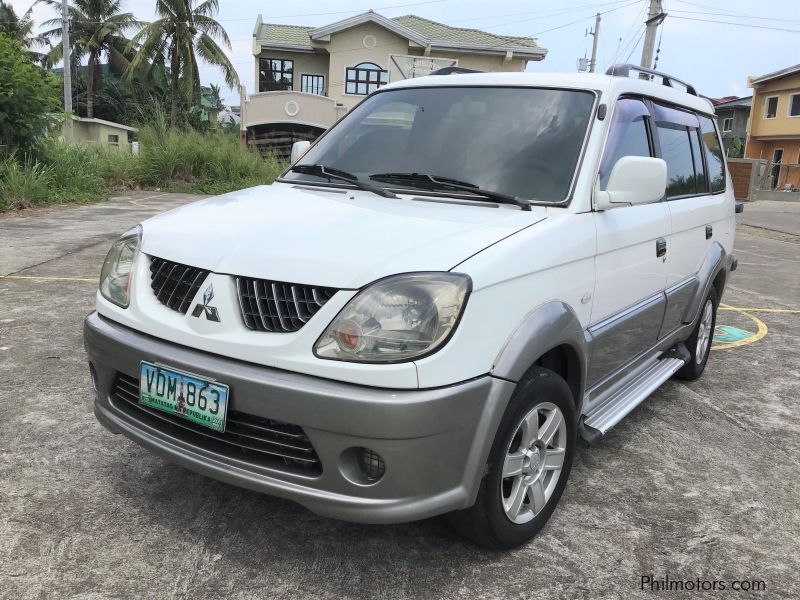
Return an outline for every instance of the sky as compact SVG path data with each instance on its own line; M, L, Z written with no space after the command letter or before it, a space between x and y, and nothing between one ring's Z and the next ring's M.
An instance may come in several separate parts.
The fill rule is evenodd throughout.
M528 63L528 71L576 72L578 58L591 55L592 37L585 33L594 26L595 13L601 12L597 71L603 72L614 62L640 62L647 0L560 0L505 0L501 2L470 0L301 0L256 3L237 0L219 0L220 9L217 18L227 31L232 44L229 56L249 94L254 91L254 58L252 52L252 34L257 15L261 12L264 22L314 26L325 25L370 9L389 17L414 14L454 26L482 29L499 35L532 36L549 51L545 61ZM701 94L713 97L751 95L747 85L747 75L758 76L800 63L800 3L796 0L664 0L664 9L668 16L659 31L660 49L657 68L694 85ZM238 91L228 90L218 70L207 65L200 68L202 84L221 83L227 103L239 104ZM155 0L122 0L123 9L146 21L154 19ZM33 15L37 24L55 16L54 10L36 4ZM34 0L7 0L21 16Z

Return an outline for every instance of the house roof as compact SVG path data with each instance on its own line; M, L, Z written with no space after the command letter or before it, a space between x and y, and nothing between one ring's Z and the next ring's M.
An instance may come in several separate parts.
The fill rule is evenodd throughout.
M97 118L77 117L73 117L74 120L84 123L91 123L100 124L124 130L131 132L138 132L137 128Z
M498 53L510 51L517 55L542 60L548 51L539 45L533 37L501 36L476 29L452 27L448 25L413 15L406 15L389 19L371 10L318 28L301 26L263 23L260 14L257 20L254 35L256 42L264 46L310 50L314 49L313 41L369 21L373 22L421 46L429 46L438 49L470 50L476 52Z
M747 96L749 97L735 98L735 99L715 104L715 109L718 110L723 109L750 108L752 104L752 96Z
M749 83L751 84L757 84L797 73L800 73L800 63L762 76L751 79Z

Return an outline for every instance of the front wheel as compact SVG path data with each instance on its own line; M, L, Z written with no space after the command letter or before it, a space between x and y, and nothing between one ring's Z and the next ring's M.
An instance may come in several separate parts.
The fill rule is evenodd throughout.
M555 508L566 484L572 464L577 432L574 402L569 388L564 380L550 370L534 367L519 383L501 423L490 453L487 472L482 481L475 504L470 508L450 514L449 521L459 533L484 546L496 549L509 549L528 541L542 529Z

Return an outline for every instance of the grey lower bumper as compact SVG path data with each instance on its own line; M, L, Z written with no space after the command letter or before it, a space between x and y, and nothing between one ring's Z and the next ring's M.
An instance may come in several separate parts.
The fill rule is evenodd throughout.
M416 520L467 507L473 503L493 437L515 384L488 376L448 387L424 390L386 390L347 384L263 367L189 349L132 330L93 313L86 318L84 331L87 353L96 373L97 394L94 411L99 421L112 432L121 433L159 455L202 474L249 489L294 500L320 515L367 523L392 523ZM115 407L110 395L118 373L137 378L141 360L160 363L216 379L231 386L230 409L301 426L319 455L323 470L320 476L310 476L248 463L176 437ZM365 485L351 481L340 468L343 451L353 447L368 447L379 453L386 463L386 474L376 483Z

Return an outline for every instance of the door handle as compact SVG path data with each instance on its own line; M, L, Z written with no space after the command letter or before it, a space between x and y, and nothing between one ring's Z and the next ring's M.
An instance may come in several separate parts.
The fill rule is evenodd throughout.
M666 255L667 249L667 244L665 238L660 238L656 240L656 257L662 257Z
M710 239L713 235L713 229L712 225L706 225L705 228L705 237L706 239Z

